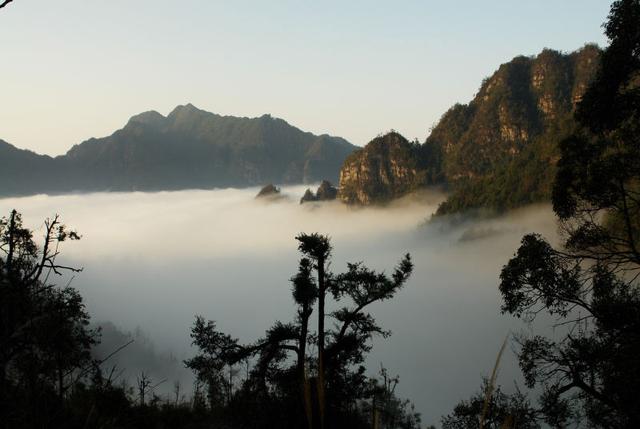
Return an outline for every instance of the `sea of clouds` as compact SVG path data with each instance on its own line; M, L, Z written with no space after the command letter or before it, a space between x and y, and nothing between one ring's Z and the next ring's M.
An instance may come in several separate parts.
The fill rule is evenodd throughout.
M100 353L105 354L125 338L138 338L138 345L124 350L110 361L127 370L120 377L131 379L143 369L158 381L167 380L159 394L167 394L177 379L187 386L192 378L180 363L195 352L190 346L189 329L196 313L216 321L219 328L247 342L257 339L276 319L285 322L294 319L289 278L296 272L298 257L294 236L301 232L317 232L330 235L334 249L331 268L335 273L345 270L347 262L363 261L372 268L389 272L406 252L411 253L416 268L412 277L395 299L372 306L371 311L383 327L392 331L390 339L377 340L367 362L371 374L375 374L382 364L401 378L397 393L412 400L426 423L435 423L457 403L479 389L482 377L489 375L505 335L527 331L532 328L517 319L500 314L499 271L516 250L523 234L536 231L555 241L557 234L551 207L543 205L520 210L501 217L482 221L428 222L444 195L433 192L405 199L383 208L351 208L336 202L299 205L305 186L283 187L284 198L277 201L255 200L258 188L147 193L101 193L0 199L0 213L6 215L13 207L22 213L25 224L35 230L37 239L43 232L43 220L57 213L82 235L82 240L63 244L62 261L85 269L71 282L83 295L94 322L112 323L106 331L121 330L122 336L110 335ZM514 352L508 350L502 361L498 382L509 392L521 381Z

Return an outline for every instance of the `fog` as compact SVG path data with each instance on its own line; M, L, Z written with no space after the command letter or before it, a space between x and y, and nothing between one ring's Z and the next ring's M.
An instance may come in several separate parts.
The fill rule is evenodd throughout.
M57 213L84 237L78 242L63 243L62 257L66 263L85 268L71 283L82 293L94 321L109 321L124 332L143 331L153 345L154 354L145 349L146 356L161 355L177 367L161 374L165 366L154 365L156 378L186 378L179 362L195 353L190 347L189 329L196 313L217 321L219 328L247 342L258 338L275 320L290 321L294 316L289 279L296 271L298 258L294 236L301 232L318 232L330 235L334 249L331 268L335 273L345 270L347 262L363 261L372 268L390 271L405 252L410 252L416 267L412 278L395 298L370 308L381 325L394 333L387 340L377 340L366 364L373 375L382 363L401 380L396 392L414 402L425 423L438 424L440 416L450 412L456 403L479 389L482 377L490 373L504 336L528 329L520 320L499 314L500 296L497 288L500 269L514 253L523 234L535 231L553 239L556 229L549 206L532 207L494 220L460 222L453 227L441 222L426 223L442 198L437 192L401 201L386 208L353 209L337 203L297 204L306 187L285 187L282 192L289 197L273 203L253 199L259 189L136 193L106 193L82 195L25 197L0 200L0 212L5 216L13 207L22 213L25 224L41 235L43 219ZM512 392L519 373L513 351L503 357L498 382Z

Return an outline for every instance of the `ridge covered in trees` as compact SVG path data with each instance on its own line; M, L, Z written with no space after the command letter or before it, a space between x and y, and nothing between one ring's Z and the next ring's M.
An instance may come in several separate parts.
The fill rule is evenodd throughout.
M588 45L568 55L548 48L535 57L520 56L500 66L494 74L483 81L477 94L469 104L457 104L447 111L433 128L424 143L410 142L394 131L376 138L363 148L355 151L346 159L340 174L341 199L347 203L362 204L384 203L421 187L436 185L445 187L449 193L448 199L439 207L438 214L450 214L475 209L498 212L536 202L549 200L559 152L558 142L575 131L576 125L573 114L587 87L597 72L601 50L595 45Z
M270 182L282 184L314 183L325 179L336 181L342 161L355 147L342 138L324 134L319 136L301 130L280 119L265 115L258 118L246 118L216 115L187 104L176 108L166 117L155 111L145 112L132 117L123 128L104 138L93 138L72 147L66 154L54 158L19 149L0 139L0 196L58 193L101 191L147 191L255 186Z

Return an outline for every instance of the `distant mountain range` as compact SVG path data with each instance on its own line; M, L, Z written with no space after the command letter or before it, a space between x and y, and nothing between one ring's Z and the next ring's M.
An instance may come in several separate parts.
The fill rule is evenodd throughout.
M410 142L396 132L377 137L364 147L349 155L340 173L340 199L351 204L370 204L388 201L424 186L439 185L448 189L449 197L439 208L439 214L460 212L472 209L499 211L549 199L559 153L558 143L573 131L576 125L573 116L575 107L598 70L601 51L597 46L589 45L568 55L547 49L535 57L520 56L500 66L494 74L483 81L477 94L469 104L456 104L443 115L424 143Z
M265 115L258 118L245 118L215 115L188 104L176 108L166 117L155 111L146 112L132 117L123 128L104 138L93 138L74 146L64 155L54 158L19 149L0 139L0 196L42 193L54 193L98 191L147 191L223 187L242 187L272 183L289 184L319 182L324 179L337 181L340 168L344 160L356 147L341 138L304 132L281 119Z

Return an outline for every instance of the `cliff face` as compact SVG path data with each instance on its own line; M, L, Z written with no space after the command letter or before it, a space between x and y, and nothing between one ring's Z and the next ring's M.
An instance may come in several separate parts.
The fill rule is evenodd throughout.
M340 198L347 203L370 204L396 198L421 186L432 184L446 185L452 194L441 208L441 214L474 208L505 209L549 198L558 154L558 143L574 129L573 111L597 71L601 51L595 46L586 46L580 50L567 55L547 49L535 57L517 57L502 66L490 77L484 80L477 94L468 105L457 104L445 113L422 145L410 143L396 132L375 139L364 148L353 153L346 159L340 173Z
M535 57L518 57L503 65L489 78L483 82L477 95L468 105L456 105L445 114L426 141L441 150L443 158L443 170L446 180L451 182L461 178L471 178L489 173L494 167L516 157L528 146L535 143L538 138L548 132L556 131L571 122L574 109L595 73L600 51L596 46L588 46L568 55L547 49Z
M402 136L396 132L391 132L385 135L377 137L361 149L356 151L347 157L340 172L340 186L338 198L347 204L360 204L365 205L377 203L382 203L403 195L428 183L426 169L422 160L420 144L410 143Z
M574 110L595 74L599 64L600 50L595 46L587 46L569 55L546 49L536 57L518 57L502 66L489 78L484 81L476 97L467 105L458 105L446 112L425 143L440 157L440 179L447 184L452 192L449 198L440 208L439 213L451 213L473 208L481 208L499 211L549 199L555 174L555 164L559 156L558 143L575 130Z

